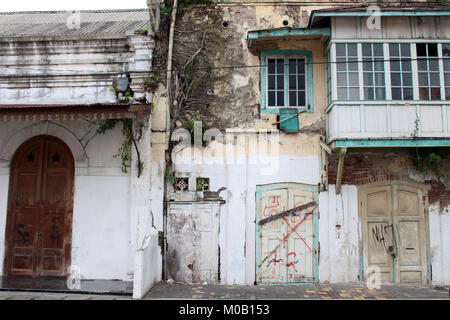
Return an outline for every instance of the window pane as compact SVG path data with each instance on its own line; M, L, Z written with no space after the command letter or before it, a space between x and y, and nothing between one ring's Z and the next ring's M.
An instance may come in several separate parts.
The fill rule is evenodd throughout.
M373 75L374 74L365 72L363 76L364 81L364 85L366 86L370 86L373 85Z
M402 74L403 86L412 86L412 74L410 73L404 73Z
M294 75L290 75L289 78L289 89L292 90L296 90L297 88L297 77Z
M450 86L450 73L446 73L444 74L445 84L446 86Z
M412 69L411 65L411 61L409 61L405 60L401 62L402 67L402 71L411 71Z
M289 106L297 106L296 95L297 97L297 91L289 91Z
M394 86L401 86L401 80L400 73L391 73L391 85Z
M443 56L448 57L450 57L450 44L442 44Z
M410 44L401 44L401 55L404 56L410 56L411 52L410 54Z
M393 61L390 63L391 71L400 71L400 62L398 61Z
M413 100L413 89L411 88L406 88L404 89L403 90L403 99L406 100Z
M306 106L306 102L305 93L304 91L299 91L298 94L298 106Z
M418 59L417 64L418 62L418 69L421 71L426 71L428 70L428 66L427 59L425 59L421 58L423 59Z
M426 44L421 43L417 43L419 44L416 44L417 52L417 56L425 56L427 55L426 48Z
M384 87L382 88L376 88L376 99L385 99L385 89Z
M419 86L428 86L428 74L426 73L419 73Z
M345 73L338 73L337 76L337 81L340 87L341 86L347 86L347 74Z
M399 48L398 44L391 44L393 43L389 44L389 53L391 57L398 57L399 55Z
M301 59L299 59L298 62L298 73L303 73L301 74L305 73L305 60Z
M431 100L439 100L441 99L440 92L440 88L431 88Z
M351 43L352 44L347 44L348 56L353 56L353 57L357 56L357 44Z
M271 75L269 75L268 78L268 89L271 90L275 89L275 76Z
M337 61L336 65L337 71L346 71L347 69L346 59L341 58L337 58L337 60L335 61Z
M284 88L284 76L282 75L278 75L277 78L277 89L279 90L283 90Z
M450 88L446 88L445 91L446 96L446 100L450 100Z
M277 94L277 106L284 106L284 91L278 91Z
M383 73L375 73L375 85L378 86L382 86L386 83L384 83L385 78L385 74Z
M284 60L282 59L277 59L277 73L284 73Z
M338 99L345 100L347 100L347 88L339 88L338 87L337 92Z
M296 60L294 59L289 59L289 73L291 74L295 74L297 71L297 67Z
M348 59L349 61L348 66L348 70L351 71L358 71L358 66L357 59Z
M437 71L439 70L439 66L438 61L437 59L430 59L429 62L429 70L432 71Z
M366 71L371 71L373 70L373 66L372 62L363 62L363 70Z
M429 98L429 91L428 87L424 88L419 88L419 99L422 100L428 100Z
M344 44L338 43L340 44L336 44L336 55L339 56L346 56L346 45Z
M401 100L402 98L401 92L401 88L392 88L392 99L395 100Z
M450 60L448 57L447 59L443 59L443 64L445 72L446 71L450 71Z
M371 57L372 55L372 49L370 44L362 44L362 52L363 56L367 56Z
M384 62L379 61L374 63L375 67L375 70L378 71L384 71Z
M367 88L366 86L364 89L364 95L365 99L370 100L374 100L374 95L373 88L371 87Z
M440 86L440 81L439 74L435 73L431 73L433 74L430 74L430 82L431 86Z
M306 85L306 79L305 75L298 75L298 89L300 90L304 90Z
M271 74L275 73L275 59L268 59L268 73Z
M373 44L373 52L374 56L383 57L383 44L376 43L378 44Z
M350 88L349 91L349 100L358 100L360 99L359 94L359 88Z
M357 73L349 73L349 85L352 86L358 86L359 84L359 74Z
M268 105L270 106L274 106L276 105L275 100L275 92L273 91L269 91L268 94L269 99L268 100Z

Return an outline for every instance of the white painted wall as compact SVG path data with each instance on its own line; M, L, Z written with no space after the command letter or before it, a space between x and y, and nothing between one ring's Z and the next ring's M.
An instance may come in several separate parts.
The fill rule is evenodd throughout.
M360 224L358 216L357 197L357 186L342 185L340 194L336 196L335 185L329 185L328 191L319 193L319 238L320 246L319 269L319 282L327 281L333 283L353 282L358 281L359 269L359 254Z
M429 206L430 243L432 274L432 283L435 285L450 285L450 235L448 231L450 228L450 206L443 209L441 213L439 212L440 206L439 202Z

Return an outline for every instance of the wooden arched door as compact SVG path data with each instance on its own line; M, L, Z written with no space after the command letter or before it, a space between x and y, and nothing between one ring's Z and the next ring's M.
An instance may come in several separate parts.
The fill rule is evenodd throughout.
M74 175L74 160L70 150L64 142L52 136L42 135L33 138L25 142L16 152L11 162L8 204L8 214L6 232L6 251L4 267L5 275L42 276L64 276L70 263L72 230L73 189Z

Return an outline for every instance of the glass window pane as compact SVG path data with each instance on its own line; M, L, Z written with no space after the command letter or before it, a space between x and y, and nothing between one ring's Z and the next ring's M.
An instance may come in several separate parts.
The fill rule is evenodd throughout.
M391 44L393 43L389 44L389 53L391 57L398 57L399 55L399 48L398 44Z
M391 85L394 86L401 86L401 80L400 73L391 73Z
M277 106L284 106L284 91L277 91Z
M347 86L347 74L345 73L338 73L337 76L337 81L340 87L341 86Z
M438 59L430 59L429 62L429 70L432 71L437 71L439 70L439 66Z
M383 44L377 43L378 44L373 44L373 52L374 56L383 57Z
M401 44L401 54L404 58L405 56L409 57L411 53L410 52L410 44Z
M411 65L411 61L405 60L407 61L403 60L401 63L402 67L402 71L411 71L412 69Z
M341 43L337 44L336 45L336 56L346 56L346 45Z
M412 74L410 73L403 73L402 76L403 86L409 87L407 86L412 86Z
M306 106L306 104L305 91L299 91L298 94L298 106Z
M298 73L305 73L305 60L303 59L299 59L298 62Z
M351 71L356 71L358 70L358 66L357 59L348 59L349 61L348 66L348 70Z
M392 88L392 99L395 100L400 100L402 99L402 95L401 92L402 92L401 88Z
M289 73L291 74L295 74L297 71L297 67L296 60L294 59L289 59Z
M376 88L376 99L385 99L385 89L384 87L380 88L378 88L380 87Z
M367 100L374 100L374 95L373 88L371 87L367 88L366 86L364 89L364 98Z
M372 49L371 44L362 44L362 52L363 56L367 56L371 57L372 55Z
M428 74L426 73L419 73L419 86L425 87L423 86L428 86Z
M445 83L446 86L450 86L450 73L444 73L444 77Z
M381 62L379 61L374 63L375 67L375 70L378 71L384 71L384 62Z
M352 86L358 86L359 84L359 74L357 73L349 73L348 78L349 76L349 85Z
M297 77L294 75L289 75L289 89L292 90L296 90L297 88Z
M372 71L373 69L373 67L372 62L363 62L363 70L366 71Z
M268 78L268 89L270 90L275 89L275 76L271 75L269 75Z
M338 88L337 91L337 98L341 100L347 100L347 89L345 88Z
M450 57L450 44L442 44L443 56L448 57Z
M400 62L398 61L393 61L390 63L391 71L400 71Z
M440 100L441 98L440 92L440 88L431 88L431 100Z
M289 91L289 106L297 106L297 99L296 101L297 95L297 91Z
M450 100L450 88L446 88L445 91L446 96L446 100Z
M428 100L429 98L429 91L428 87L424 88L419 88L419 99L422 100Z
M411 88L406 88L404 89L403 90L403 99L406 100L413 100L413 89Z
M445 72L446 71L450 71L450 59L443 59L443 64Z
M430 82L431 86L440 86L440 78L438 73L431 73L430 76Z
M303 89L303 90L305 89L306 81L305 82L306 78L305 75L298 75L298 89Z
M268 59L268 73L271 74L275 73L275 59Z
M277 66L276 70L277 68L277 73L284 73L284 60L282 59L277 59Z
M351 43L352 44L347 44L348 56L353 56L353 57L357 56L357 44Z
M274 106L276 105L275 100L275 92L273 91L269 91L268 94L269 98L268 101L268 105L270 106Z
M359 88L350 88L349 91L349 100L358 100L360 99L359 94Z
M374 74L365 72L363 76L364 81L364 85L366 86L370 86L373 85L373 75Z
M385 74L383 73L375 73L375 82L376 86L382 86L386 83L384 81L385 79Z
M284 89L284 76L282 75L278 75L277 78L277 89L282 90Z
M347 67L346 60L342 58L339 58L335 61L337 61L336 65L337 71L346 71L347 69Z
M427 59L419 59L417 60L418 66L418 70L421 71L426 71L428 70L428 66Z

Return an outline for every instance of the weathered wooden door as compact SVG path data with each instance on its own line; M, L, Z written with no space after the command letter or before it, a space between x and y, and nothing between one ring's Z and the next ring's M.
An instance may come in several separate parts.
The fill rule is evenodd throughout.
M72 222L74 163L73 157L68 147L59 139L49 136L38 136L27 141L16 152L11 162L8 213L6 236L5 274L10 275L39 276L64 276L70 262Z
M219 283L219 269L219 222L220 202L212 202L168 203L167 230L167 244L168 248L167 259L167 272L170 277L175 280L190 283Z
M362 187L360 191L360 204L362 219L363 251L363 267L377 267L381 274L380 279L382 283L425 283L427 279L427 266L426 262L427 242L425 228L423 190L418 187L398 184Z
M256 249L257 253L256 262L256 278L258 283L289 283L312 282L317 281L317 206L311 206L304 210L262 224L258 222L288 210L317 200L317 187L302 184L286 183L258 187L256 195Z

